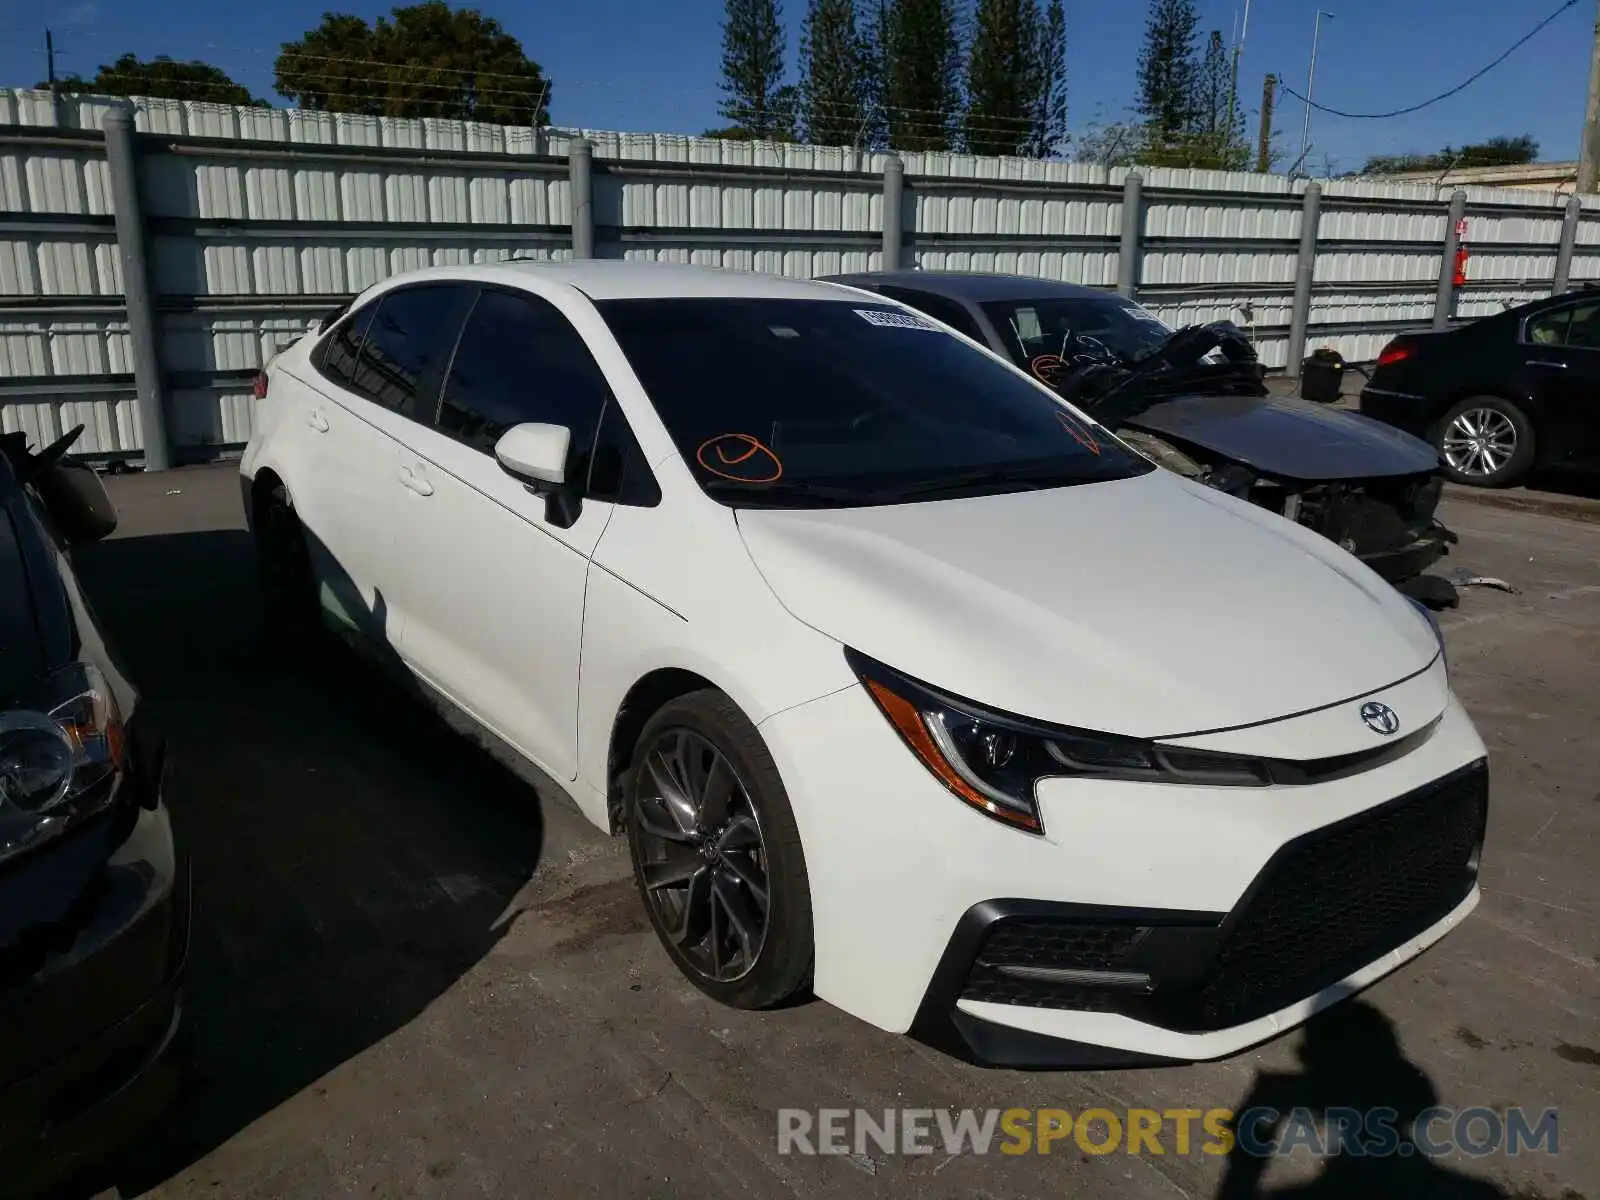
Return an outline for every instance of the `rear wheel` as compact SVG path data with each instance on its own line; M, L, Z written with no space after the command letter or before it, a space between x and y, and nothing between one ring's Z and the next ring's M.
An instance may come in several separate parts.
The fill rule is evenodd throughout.
M1530 421L1518 405L1501 397L1479 396L1460 401L1450 408L1435 426L1433 440L1440 453L1445 475L1455 482L1478 487L1506 487L1521 481L1532 465L1535 453L1534 432Z
M705 689L669 702L648 721L634 753L626 795L627 832L637 885L660 941L683 974L708 995L731 1006L752 1009L771 1007L791 997L808 983L812 959L812 918L807 874L797 826L777 769L756 728L724 694Z
M321 627L315 579L305 534L285 488L281 483L274 483L258 501L253 523L265 621L270 632L288 641L302 642L310 639Z

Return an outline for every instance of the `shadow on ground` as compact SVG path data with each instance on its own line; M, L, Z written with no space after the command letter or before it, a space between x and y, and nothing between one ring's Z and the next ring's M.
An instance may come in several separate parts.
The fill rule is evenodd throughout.
M502 914L537 866L544 836L536 793L331 639L307 654L285 653L263 635L251 539L241 530L113 540L81 553L78 565L98 611L170 741L173 774L168 804L193 861L195 915L179 1061L185 1077L177 1105L94 1184L137 1193L181 1172L237 1131L414 1017L491 949L503 930Z
M1299 1072L1260 1072L1234 1111L1238 1142L1230 1153L1215 1200L1377 1200L1388 1197L1439 1200L1507 1200L1507 1194L1491 1182L1466 1176L1420 1153L1415 1126L1441 1100L1431 1079L1403 1054L1392 1021L1366 1001L1355 998L1307 1023L1299 1048ZM1319 1145L1329 1152L1309 1179L1272 1187L1265 1178L1272 1160L1259 1151L1272 1143L1294 1149L1291 1157L1304 1158L1308 1147ZM1448 1135L1450 1122L1429 1123L1420 1136L1437 1142Z

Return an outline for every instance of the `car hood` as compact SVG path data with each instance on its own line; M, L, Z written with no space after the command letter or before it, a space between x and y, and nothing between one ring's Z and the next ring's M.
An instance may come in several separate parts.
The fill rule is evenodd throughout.
M923 503L826 510L740 509L739 528L757 568L792 615L831 637L923 681L986 705L1040 720L1136 736L1165 737L1240 727L1293 715L1376 691L1425 668L1438 654L1435 635L1409 602L1372 572L1329 542L1259 508L1163 471L1114 482Z
M1433 471L1438 465L1437 451L1425 441L1352 412L1334 409L1293 397L1187 396L1157 402L1121 422L1126 426L1190 443L1266 474L1313 482L1405 475Z

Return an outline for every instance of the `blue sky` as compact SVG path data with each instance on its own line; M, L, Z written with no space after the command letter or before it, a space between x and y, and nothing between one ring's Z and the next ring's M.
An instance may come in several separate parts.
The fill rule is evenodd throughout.
M533 4L484 1L483 10L497 17L554 80L553 120L561 124L624 130L698 133L721 122L716 114L721 6L713 0L585 0ZM389 7L366 0L346 6L334 0L277 0L249 5L216 0L61 0L42 6L27 0L0 0L0 84L31 85L44 76L44 12L56 31L60 70L89 74L124 52L213 61L260 95L272 99L272 62L280 43L315 25L327 7L373 17ZM1550 0L1319 0L1337 16L1324 22L1315 95L1320 102L1350 111L1398 108L1450 87L1497 55L1559 2ZM1384 121L1349 121L1316 113L1312 126L1314 169L1330 154L1337 170L1355 169L1370 154L1436 150L1444 144L1531 131L1547 159L1575 158L1582 118L1593 20L1592 0L1582 0L1500 68L1459 96L1412 116ZM1132 101L1135 63L1146 11L1143 0L1067 0L1070 126L1120 115ZM1264 73L1276 70L1303 93L1316 0L1253 0L1240 86L1254 110ZM1230 35L1243 0L1198 0L1204 24ZM1298 102L1281 96L1278 122L1285 146L1298 151L1302 111ZM793 62L804 0L785 0Z

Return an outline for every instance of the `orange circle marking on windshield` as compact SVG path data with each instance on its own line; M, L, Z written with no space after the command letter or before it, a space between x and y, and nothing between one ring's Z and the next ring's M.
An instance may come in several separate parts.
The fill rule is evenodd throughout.
M1058 420L1066 431L1081 445L1097 456L1101 453L1100 445L1088 428L1067 413L1056 413Z
M710 473L735 482L756 483L772 483L783 475L783 467L776 453L752 435L741 433L724 433L706 439L697 449L697 461L701 467ZM722 468L729 467L744 467L750 464L745 473L736 474ZM713 456L717 462L708 461Z
M1033 358L1029 364L1031 372L1040 380L1047 383L1051 383L1056 375L1060 372L1064 364L1060 356L1052 354L1045 354Z

